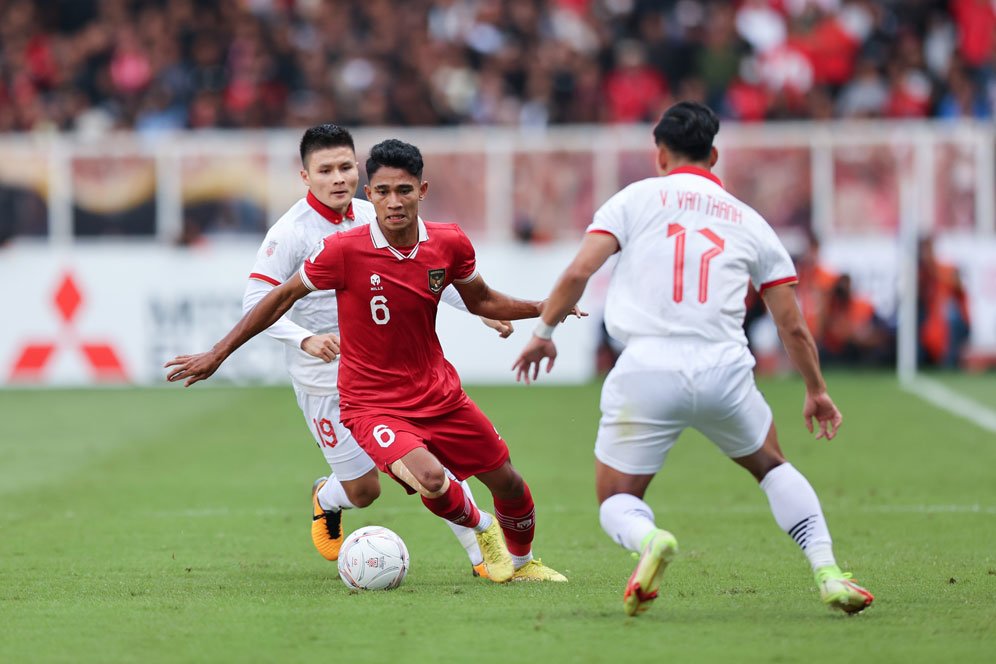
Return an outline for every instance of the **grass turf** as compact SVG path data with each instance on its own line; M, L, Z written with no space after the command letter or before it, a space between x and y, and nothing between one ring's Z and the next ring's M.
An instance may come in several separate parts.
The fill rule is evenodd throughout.
M902 393L888 375L831 375L832 393L845 414L845 429L833 443L809 440L801 422L801 383L768 379L760 385L774 408L784 451L822 496L840 562L878 597L868 612L852 619L823 610L802 555L773 522L764 497L752 480L696 434L686 433L647 495L661 525L676 533L682 552L665 577L662 598L646 615L629 620L621 612L621 590L635 562L602 534L593 495L591 450L598 413L598 386L482 388L469 390L510 443L514 462L532 486L538 509L537 555L572 579L567 585L497 585L471 577L468 562L446 526L389 481L374 507L346 514L346 530L377 522L401 533L413 557L406 584L392 592L351 593L309 543L310 482L326 468L305 429L290 390L243 388L0 392L0 662L313 661L325 657L344 662L432 661L694 662L989 661L996 650L996 485L994 436ZM489 505L484 488L474 484L478 500Z

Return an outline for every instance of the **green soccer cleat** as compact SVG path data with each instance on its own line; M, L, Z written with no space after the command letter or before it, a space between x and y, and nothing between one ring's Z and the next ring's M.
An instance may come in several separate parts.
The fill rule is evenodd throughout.
M848 614L855 614L870 606L875 597L867 590L851 580L851 574L842 572L837 565L833 565L820 568L815 573L815 578L823 603L831 608L839 609Z
M512 577L514 572L513 563L511 556L506 546L500 526L493 516L492 523L485 531L475 533L487 570L490 580L499 583L508 582Z
M644 540L639 561L626 586L623 600L625 613L631 617L646 611L658 595L658 591L663 573L678 551L676 539L670 532L658 528L649 534Z
M569 580L564 575L545 565L538 559L533 559L515 571L512 578L512 582L529 581L567 582Z

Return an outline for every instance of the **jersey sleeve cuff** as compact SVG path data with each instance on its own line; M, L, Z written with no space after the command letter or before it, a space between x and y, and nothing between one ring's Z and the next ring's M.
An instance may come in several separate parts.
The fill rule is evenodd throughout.
M778 279L764 283L758 289L759 294L763 294L764 291L769 288L781 285L792 284L798 283L798 276L791 276Z
M306 273L305 269L305 265L302 265L298 272L305 286L311 291L315 291L319 290L311 281Z
M479 271L475 269L473 273L466 278L458 279L453 279L454 283L458 283L463 284L471 282L479 276Z
M585 233L592 234L601 234L608 235L614 238L619 242L618 236L614 233L608 230L599 228L589 230Z
M254 272L249 275L249 278L265 282L270 284L274 286L280 286L281 282L273 278L263 274Z

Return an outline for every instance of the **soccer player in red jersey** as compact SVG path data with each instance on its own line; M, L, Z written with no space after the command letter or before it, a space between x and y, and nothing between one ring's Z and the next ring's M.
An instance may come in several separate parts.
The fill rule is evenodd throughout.
M456 371L445 359L434 328L440 292L452 282L471 313L497 320L531 319L541 314L545 303L519 300L491 289L477 271L473 245L457 225L420 221L417 211L429 188L422 179L423 161L419 148L391 138L373 147L366 165L369 183L364 189L376 212L376 223L327 237L295 275L268 293L211 351L194 356L180 356L167 363L170 381L184 380L187 386L209 377L234 350L273 323L299 299L318 289L336 289L341 330L339 385L342 421L378 467L421 498L430 511L452 522L475 529L491 580L567 581L565 577L533 557L531 546L535 528L535 510L529 488L510 462L508 448L488 419L463 391ZM479 510L444 470L445 465L459 481L474 475L492 492L495 516Z

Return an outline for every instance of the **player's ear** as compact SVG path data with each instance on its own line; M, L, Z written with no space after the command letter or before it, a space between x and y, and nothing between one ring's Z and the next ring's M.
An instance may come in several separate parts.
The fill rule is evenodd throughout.
M710 168L714 167L718 161L719 155L717 148L714 146L710 150L709 165Z
M662 144L658 146L657 163L657 168L658 174L662 176L667 174L670 155L666 147Z
M428 181L423 181L420 186L419 191L419 200L424 200L428 190L429 185Z
M301 178L303 182L306 186L310 188L310 181L307 170L302 168L299 172Z
M372 191L369 185L365 184L363 188L365 196L368 201L371 200Z

